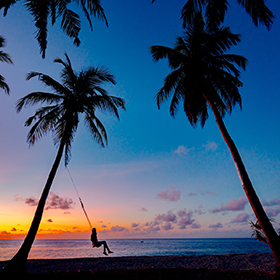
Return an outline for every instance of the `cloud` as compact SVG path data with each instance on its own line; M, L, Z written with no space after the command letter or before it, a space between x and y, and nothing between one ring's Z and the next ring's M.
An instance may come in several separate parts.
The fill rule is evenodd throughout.
M156 221L160 221L171 222L175 223L177 222L177 218L176 214L172 213L172 211L168 211L167 214L158 214L155 219Z
M181 218L178 223L179 229L186 229L187 226L192 225L195 223L195 219L191 218L193 217L193 212L194 211L190 210L187 212L186 213L186 209L185 209L177 212L177 215Z
M249 218L249 215L246 213L240 213L242 214L238 214L231 222L232 223L247 223Z
M145 231L143 232L150 233L157 232L161 230L159 226L159 222L157 221L154 221L150 222L146 222L148 223L144 224L144 227L148 227L143 229Z
M215 223L217 224L210 224L209 227L210 228L214 229L223 228L223 225L219 222Z
M67 210L73 208L74 203L75 204L71 198L66 198L61 197L56 194L52 192L50 192L49 196L46 203L45 210L54 209L58 209ZM15 197L14 200L15 201L23 201L27 204L31 206L37 206L38 204L38 199L37 199L32 196L28 197L30 198ZM70 212L64 212L67 214Z
M263 205L266 206L271 206L280 205L280 199L278 198L276 198L270 201L263 200Z
M173 225L169 222L166 222L163 226L162 224L162 229L166 231L174 229L175 228L171 226Z
M28 198L16 197L15 196L14 201L23 201L27 204L31 206L37 206L38 204L38 200L32 196Z
M194 229L200 228L202 226L193 218L193 214L195 213L200 215L206 213L202 211L203 206L201 205L200 205L198 210L193 210L195 211L189 210L187 213L186 209L181 210L177 212L178 217L180 217L181 218L178 223L179 229L186 229L187 226L189 226Z
M177 149L174 153L178 154L180 157L180 155L184 155L190 153L188 152L192 150L191 149L187 149L184 145L179 145Z
M100 226L103 228L107 228L107 226L105 225Z
M206 213L207 212L203 210L203 206L201 205L199 205L198 208L198 210L195 210L194 213L200 215L202 215Z
M128 231L128 229L124 227L117 225L116 226L112 226L111 228L111 232L121 232Z
M212 213L215 213L229 211L239 211L244 210L245 206L248 202L245 196L242 196L236 200L234 199L229 200L227 204L226 205L222 204L220 208L215 208L209 211Z
M164 199L170 201L174 201L174 202L179 200L181 197L181 193L180 191L176 191L175 188L176 187L170 187L165 191L161 192L157 194L157 198Z
M196 214L201 215L199 214L204 214L206 212L201 213L203 207L204 206L200 205L198 210L187 210L186 208L182 210L180 210L176 213L170 210L166 213L156 215L153 221L147 222L143 225L139 226L146 232L149 233L153 232L157 232L161 230L168 231L173 229L176 227L177 229L184 230L188 227L194 229L200 228L201 226L197 220L193 217L195 213Z
M48 222L51 223L54 221L52 219L47 219L49 220L45 220Z
M278 205L274 208L276 209L274 209L270 207L266 206L264 209L266 213L269 218L277 216L280 212L280 205Z
M53 209L58 209L67 210L73 208L74 203L72 199L70 198L61 197L56 194L51 192L48 198L46 207L45 208L46 210Z
M147 208L143 207L142 208L141 206L140 211L147 212L148 211Z
M197 222L193 222L191 226L192 229L197 229L201 227L201 225Z
M18 230L14 227L10 230L13 232L17 231Z
M216 150L218 147L217 143L213 142L209 142L206 144L202 146L205 148L205 151L209 152L207 151L212 151L212 152Z
M133 228L135 228L139 226L139 223L132 223L131 226Z

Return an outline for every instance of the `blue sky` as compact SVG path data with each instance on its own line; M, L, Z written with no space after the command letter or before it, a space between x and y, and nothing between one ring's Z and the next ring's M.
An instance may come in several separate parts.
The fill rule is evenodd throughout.
M169 72L167 61L153 62L149 50L150 45L174 46L175 37L183 32L180 11L185 1L158 0L153 4L148 1L102 0L103 5L109 24L108 29L103 22L93 19L94 31L90 32L86 19L82 19L81 44L78 49L59 29L59 23L49 28L46 58L41 59L37 42L34 38L35 27L30 16L19 3L11 8L5 18L0 17L1 30L0 34L6 38L7 45L3 50L11 55L15 65L0 64L0 71L11 88L11 95L0 94L0 123L1 131L0 186L2 193L0 200L0 233L1 237L22 237L27 230L35 209L29 198L38 199L57 151L52 142L51 135L45 137L29 149L26 140L28 129L23 126L25 120L33 113L35 108L27 108L17 115L15 111L15 102L30 91L45 90L37 80L25 81L26 74L30 71L44 72L59 80L60 65L52 63L55 57L64 58L64 52L68 54L76 70L92 65L102 65L108 67L117 80L117 85L106 87L110 94L125 98L127 110L120 113L120 121L108 115L99 114L109 135L109 146L102 150L92 140L82 121L75 137L69 168L93 224L98 228L100 236L116 238L131 237L250 237L251 233L248 222L255 219L246 200L233 162L211 113L204 129L191 127L181 109L176 119L170 117L167 103L158 111L154 96L163 84L163 79ZM230 116L225 116L225 123L241 154L258 195L266 205L268 214L277 220L280 207L279 182L280 155L279 150L279 78L278 70L280 66L279 45L279 5L271 1L266 2L277 18L270 32L263 26L255 28L247 15L234 1L230 1L231 6L225 24L230 26L232 31L241 34L241 43L230 51L244 56L249 60L247 70L240 75L244 85L240 90L243 100L243 111L236 107ZM67 172L62 163L51 190L50 205L58 196L64 203L45 211L41 227L42 237L58 236L87 238L88 226Z

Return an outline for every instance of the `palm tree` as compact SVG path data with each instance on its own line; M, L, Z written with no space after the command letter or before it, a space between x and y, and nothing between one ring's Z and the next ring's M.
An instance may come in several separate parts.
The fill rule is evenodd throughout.
M106 90L101 86L105 83L115 84L115 80L108 70L102 67L90 67L86 70L74 72L69 58L66 53L66 62L57 57L54 61L63 65L63 69L60 75L62 82L61 84L49 76L42 73L34 72L30 72L27 76L27 80L36 77L44 84L52 90L52 92L33 92L18 100L16 106L17 112L20 112L24 106L38 104L44 104L46 105L37 109L34 115L27 119L25 126L32 126L27 137L27 141L32 145L45 134L49 132L53 133L54 144L58 146L58 151L41 196L29 231L21 247L17 253L8 264L4 270L8 273L15 272L23 272L27 258L39 227L47 197L64 152L66 167L70 159L71 145L80 120L80 116L84 115L85 122L95 141L103 147L107 144L107 134L104 126L96 115L97 110L112 113L119 119L118 108L125 109L125 101L120 98L108 95Z
M9 55L9 54L6 53L0 50L0 61L3 62L9 63L13 64L13 63ZM2 88L5 92L5 93L9 94L10 92L10 91L9 87L5 81L5 79L1 74L0 76L0 88ZM0 35L0 48L4 47L6 43L5 40L5 38Z
M41 54L44 59L47 46L47 42L48 20L51 20L52 25L54 25L57 19L61 17L61 27L64 33L71 38L74 38L74 44L79 46L80 42L79 38L78 38L81 27L81 23L79 15L73 11L68 8L69 4L76 2L78 6L80 6L86 17L90 25L91 30L93 30L92 21L91 23L90 14L104 21L108 27L108 23L102 6L101 5L100 0L23 0L24 4L26 8L30 13L34 19L36 30L35 37L39 44ZM4 11L4 16L6 16L8 9L12 6L21 0L6 0L0 2L0 11L3 7Z
M229 50L232 45L236 45L240 40L239 34L232 34L228 27L223 27L217 28L215 32L210 32L204 22L201 13L197 13L192 24L186 30L183 37L178 37L174 48L159 46L152 46L150 50L154 60L157 61L164 58L167 58L172 71L165 79L163 87L159 91L156 96L158 108L160 108L161 104L173 95L171 99L170 113L174 118L178 110L179 104L182 100L184 111L191 125L194 126L199 122L203 127L208 117L208 108L212 110L221 133L230 151L237 169L241 182L243 188L256 217L267 239L274 256L276 263L276 267L280 269L280 240L265 212L253 187L240 155L236 147L223 122L223 118L228 111L229 114L237 103L241 108L241 98L238 88L243 85L239 79L240 73L236 66L243 68L245 70L247 60L242 56L225 53Z
M183 27L185 28L187 24L191 23L197 11L205 10L206 22L208 29L212 31L224 22L225 15L230 5L227 0L187 0L181 11L181 17L183 20ZM241 5L249 15L252 19L254 25L257 26L260 24L264 24L269 30L272 25L274 18L272 11L266 6L266 0L237 0L237 3ZM156 0L152 0L152 4L153 2Z

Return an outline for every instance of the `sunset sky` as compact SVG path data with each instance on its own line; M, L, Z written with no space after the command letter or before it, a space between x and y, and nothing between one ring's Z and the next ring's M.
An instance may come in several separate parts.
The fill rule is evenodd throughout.
M92 223L98 229L98 238L162 238L251 237L249 222L255 218L242 189L232 158L211 113L203 130L199 125L194 129L189 123L182 109L174 120L170 115L168 102L158 111L154 96L163 84L163 79L170 71L166 59L154 64L148 49L153 45L173 46L177 35L183 32L180 11L186 0L157 0L153 5L150 0L135 1L123 0L102 2L109 24L108 29L103 22L93 18L94 32L90 31L88 23L77 8L82 18L81 43L79 48L59 29L59 20L54 27L49 26L46 58L42 60L37 42L34 38L35 27L31 17L24 8L21 1L12 7L5 18L0 16L1 35L6 38L7 45L2 50L11 55L14 65L0 63L0 72L5 78L11 89L10 97L0 91L0 238L23 238L29 227L40 196L57 151L49 134L30 148L26 140L28 129L23 124L37 107L27 108L17 115L14 105L18 99L33 91L46 90L37 80L25 81L26 74L30 71L43 72L58 80L61 65L52 63L55 57L64 58L65 51L69 55L74 69L78 70L91 65L105 65L116 78L117 85L107 87L108 93L125 99L127 110L120 112L120 120L100 112L99 116L107 130L109 140L108 147L102 149L93 141L82 120L75 136L69 169ZM231 27L232 32L241 34L241 43L230 52L243 55L249 60L247 70L240 75L244 85L240 90L243 100L243 109L235 108L231 116L226 116L225 123L241 154L253 184L269 216L279 222L280 204L280 150L279 146L280 62L280 8L278 2L269 0L267 4L277 17L271 31L262 26L256 28L244 10L232 0L225 24ZM62 162L52 187L37 238L89 238L89 227L68 173Z

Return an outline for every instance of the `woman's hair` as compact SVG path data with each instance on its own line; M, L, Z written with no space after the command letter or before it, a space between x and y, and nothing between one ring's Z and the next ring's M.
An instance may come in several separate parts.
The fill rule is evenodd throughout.
M96 228L93 228L92 231L92 233L96 233Z

